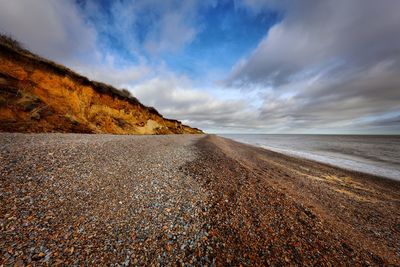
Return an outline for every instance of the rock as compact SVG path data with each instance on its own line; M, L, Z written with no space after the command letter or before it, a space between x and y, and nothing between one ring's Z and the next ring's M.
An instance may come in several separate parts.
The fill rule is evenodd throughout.
M45 257L45 253L43 252L39 252L41 253L36 254L32 257L32 261L33 260L37 261L40 260Z

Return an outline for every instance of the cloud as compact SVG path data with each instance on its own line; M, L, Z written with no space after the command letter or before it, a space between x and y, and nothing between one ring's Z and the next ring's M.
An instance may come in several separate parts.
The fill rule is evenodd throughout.
M178 12L171 12L164 14L160 21L160 27L159 32L151 32L145 41L144 46L147 51L153 54L169 51L176 52L177 50L193 40L197 32L197 30L193 27L188 27L188 23L185 22L186 18L182 14Z
M235 0L234 2L236 7L239 8L245 8L255 13L259 13L265 10L277 10L279 11L286 7L290 2L290 0Z
M43 0L39 1L29 0L10 1L4 0L0 0L0 30L13 36L32 51L46 57L63 62L72 62L83 58L87 59L87 53L93 56L96 49L96 32L94 28L87 24L84 18L72 1L61 1Z
M300 2L292 1L286 6L285 17L282 22L272 27L251 56L239 62L235 67L229 81L241 84L254 83L266 83L277 85L289 82L295 75L306 70L311 70L341 63L338 67L343 68L364 68L388 60L395 60L398 68L400 59L400 39L399 34L400 16L398 16L400 9L400 2L388 0L378 2L373 0L353 0L325 1L308 0Z
M120 60L115 61L113 56L105 56L105 58L101 64L81 64L75 67L76 71L89 78L92 80L100 81L114 86L119 88L124 87L127 85L138 83L154 75L154 70L149 66L145 64L135 64L123 63L122 65Z
M244 92L255 86L264 87L263 105L260 111L260 120L287 131L318 131L325 129L338 132L353 129L368 117L378 117L388 113L400 111L400 79L398 75L400 68L400 2L388 0L381 1L361 0L318 1L314 0L298 1L284 1L280 3L273 1L249 0L242 4L253 11L262 8L273 8L282 10L284 15L282 21L271 28L250 56L241 59L233 68L232 72L225 81L227 86L240 87ZM359 131L365 131L364 127ZM386 129L381 128L382 133Z
M202 49L207 51L218 36L199 34L210 30L211 24L205 22L209 15L218 16L231 15L217 8L216 1L141 0L99 1L90 0L82 1L27 0L13 1L0 0L0 30L14 36L34 52L68 66L92 79L109 83L117 87L126 87L145 104L156 107L166 117L179 119L188 124L213 132L328 133L400 133L400 93L400 2L393 0L347 0L329 1L307 0L251 0L235 1L235 9L230 11L260 19L272 9L280 14L280 21L265 31L265 36L254 50L236 63L222 85L213 83L208 79L223 80L224 73L204 68L203 81L184 76L185 70L174 71L173 66L183 60L187 66L208 66L221 59L218 55L206 58L207 64L198 64L204 59L185 50L198 36L204 36L212 39L201 40ZM238 42L236 35L231 33L229 42ZM236 31L228 27L224 31Z
M197 10L203 5L213 5L212 1L205 2L187 1L183 4L177 1L138 1L134 2L118 1L111 4L109 15L104 14L97 2L88 1L79 7L72 1L59 1L45 0L38 2L26 0L8 2L0 0L0 21L4 32L9 32L34 52L67 65L94 80L102 81L118 87L126 87L145 104L156 107L166 117L179 119L188 124L209 130L227 127L246 127L251 116L245 102L237 100L222 100L198 88L194 88L191 80L183 76L177 76L161 63L159 66L151 66L143 56L141 49L154 54L170 51L175 51L191 41L198 31L194 25ZM110 34L139 57L139 61L135 62L125 58L103 42L97 42L104 39L104 34ZM137 25L150 22L145 32L141 32ZM95 24L88 23L88 17L94 14L96 18L91 21ZM150 18L144 19L143 13L147 14Z
M154 78L135 86L129 87L130 91L141 100L144 104L156 107L161 113L167 117L178 119L183 121L183 122L208 131L216 131L230 127L237 128L247 128L251 125L255 126L256 118L257 115L248 108L246 102L239 100L220 100L208 93L198 89L194 88L191 81L184 77L177 77L174 75L170 74L163 76Z
M338 80L333 77L329 78L325 77L321 79L311 79L304 81L292 83L264 95L264 103L261 109L261 120L269 122L276 125L284 125L289 129L308 130L326 128L336 128L336 130L342 130L345 128L354 128L355 123L362 121L365 117L381 116L387 113L395 112L400 110L400 91L399 89L400 79L396 72L385 69L385 67L377 67L361 73L351 74Z
M84 7L85 13L89 14L90 19L101 28L100 32L129 50L131 54L139 57L143 57L143 52L153 56L168 52L176 52L192 41L196 36L200 29L196 19L199 11L202 7L214 4L214 1L200 1L190 0L186 1L168 0L163 1L151 0L145 0L129 1L125 0L109 2L109 7L105 9L98 1L91 0L85 2Z

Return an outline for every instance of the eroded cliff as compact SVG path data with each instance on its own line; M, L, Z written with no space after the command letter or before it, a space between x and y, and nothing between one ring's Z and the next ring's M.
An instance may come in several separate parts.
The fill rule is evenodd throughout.
M120 91L108 85L90 80L63 66L39 57L20 47L9 38L1 36L0 41L0 131L15 132L68 132L130 134L167 134L202 133L201 130L184 125L179 121L166 119L153 108L145 106L124 90Z

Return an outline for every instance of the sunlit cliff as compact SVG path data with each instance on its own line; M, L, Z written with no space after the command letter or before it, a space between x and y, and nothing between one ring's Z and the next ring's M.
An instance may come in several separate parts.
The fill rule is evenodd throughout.
M126 90L118 90L111 86L102 83L91 81L67 68L35 55L20 47L18 43L6 36L0 36L0 131L15 132L72 132L95 133L128 134L169 134L202 133L199 129L189 127L176 120L166 119L153 108L142 104Z

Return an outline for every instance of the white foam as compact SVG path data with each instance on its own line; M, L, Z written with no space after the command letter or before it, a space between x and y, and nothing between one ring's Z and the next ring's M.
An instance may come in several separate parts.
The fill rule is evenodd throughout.
M389 178L400 181L400 136L379 136L372 137L364 136L325 136L317 135L313 136L299 135L223 135L223 136L240 142L265 148L280 153L288 155L312 160L328 164L342 168Z
M325 163L342 168L350 170L362 172L385 177L397 180L400 180L400 170L392 169L386 166L376 166L377 163L373 162L368 163L364 161L360 161L355 159L351 159L343 158L343 155L339 154L337 156L329 155L328 153L324 155L315 153L311 153L291 150L262 145L259 146L269 150L288 155L312 160L323 163Z

